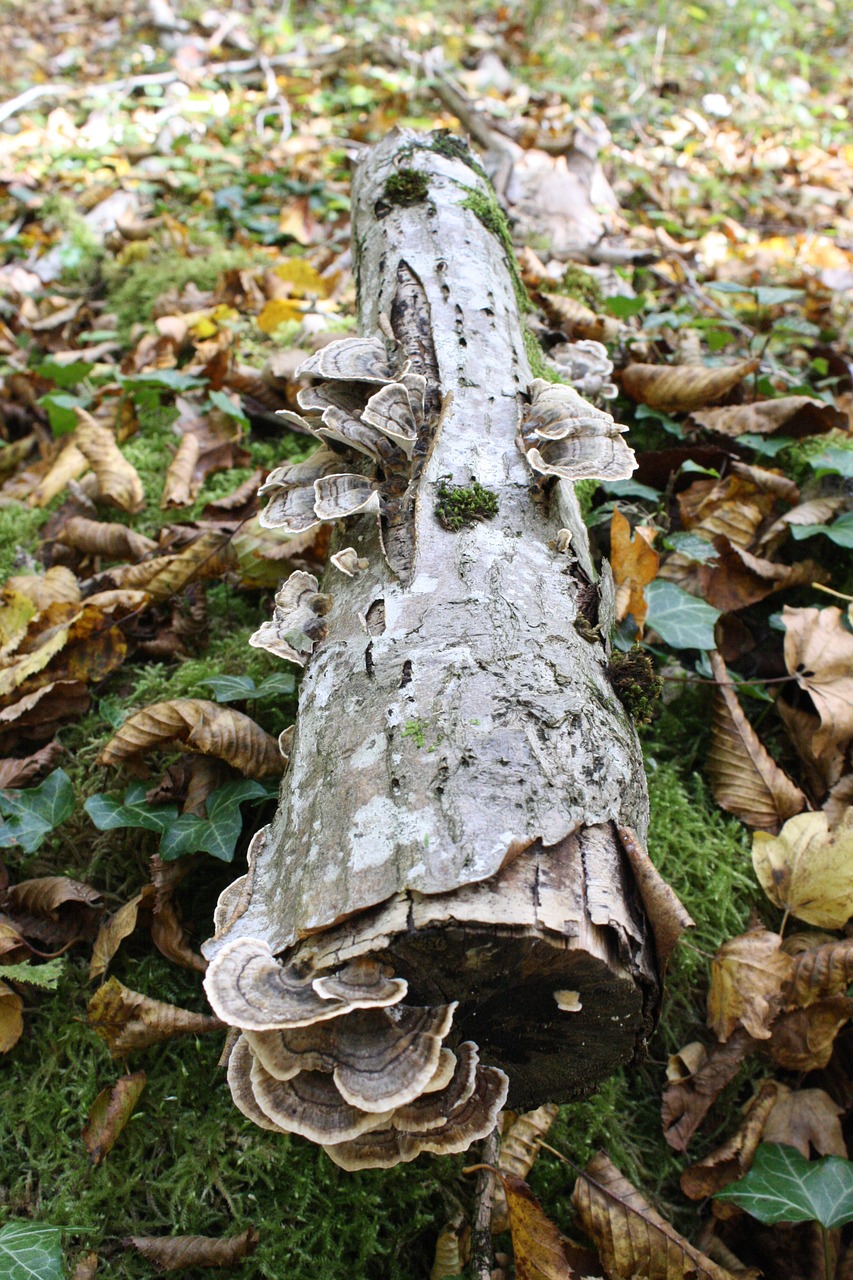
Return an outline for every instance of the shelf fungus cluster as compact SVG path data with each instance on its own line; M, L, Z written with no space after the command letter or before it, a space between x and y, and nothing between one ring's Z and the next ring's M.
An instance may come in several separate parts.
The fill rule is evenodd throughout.
M353 241L361 336L334 340L302 364L298 425L318 439L314 456L271 472L262 524L299 534L322 522L349 522L332 533L330 565L322 579L296 571L279 590L274 614L251 641L305 668L277 813L251 841L248 872L222 892L206 954L205 988L215 1013L235 1030L227 1075L236 1106L264 1129L298 1134L319 1144L344 1168L388 1167L424 1152L457 1153L491 1130L504 1103L520 1110L585 1096L617 1068L640 1059L660 1006L662 965L687 919L642 848L649 810L639 740L609 677L609 637L615 614L610 568L594 564L572 481L627 478L635 462L618 423L571 388L533 379L503 238L495 233L493 197L461 140L403 132L390 135L358 164L353 189ZM388 183L401 169L421 175L404 204L387 201ZM448 494L475 505L474 518L440 518Z
M230 1051L227 1076L234 1103L246 1117L267 1130L298 1134L321 1145L335 1163L348 1170L390 1166L413 1159L422 1152L454 1155L491 1131L507 1095L507 1076L496 1068L480 1066L476 1044L462 1041L454 1051L442 1044L451 1027L457 1004L417 1008L403 1003L408 982L393 977L376 960L361 958L314 979L279 964L265 944L241 939L225 948L207 988L211 1005L224 1020L242 1031Z

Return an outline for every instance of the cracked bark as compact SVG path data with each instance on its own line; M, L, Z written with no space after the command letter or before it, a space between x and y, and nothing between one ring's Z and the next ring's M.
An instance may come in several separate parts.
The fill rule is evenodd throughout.
M409 1000L423 1005L460 1001L451 1040L476 1040L482 1062L503 1067L510 1076L509 1104L524 1108L583 1095L643 1049L660 998L660 960L668 946L649 924L667 893L648 864L637 873L649 812L637 734L606 677L607 641L613 617L611 573L595 571L572 485L562 480L538 490L517 441L519 414L531 377L512 278L503 245L463 201L490 193L463 157L441 154L423 136L395 132L368 155L357 172L353 194L353 233L361 333L378 337L390 327L411 370L427 378L426 409L408 480L386 486L382 537L374 514L354 518L332 547L354 546L369 567L350 579L330 567L321 588L334 596L325 636L306 665L290 762L275 821L256 837L249 875L222 895L216 936L204 949L211 960L234 938L263 939L286 963L323 971L365 953L385 961L409 983ZM497 515L452 532L435 515L437 490L447 480L466 487L475 479L498 497ZM386 199L386 180L401 168L418 170L429 183L425 200L401 207Z

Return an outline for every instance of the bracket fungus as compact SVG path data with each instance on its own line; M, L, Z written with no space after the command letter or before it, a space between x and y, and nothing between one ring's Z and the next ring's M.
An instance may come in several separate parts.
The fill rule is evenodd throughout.
M637 734L607 674L615 591L608 566L595 567L572 480L627 478L635 465L621 426L570 387L532 379L505 243L473 209L470 192L492 199L463 142L448 150L406 131L392 134L360 163L353 188L353 228L362 336L334 340L301 365L296 424L319 442L308 461L276 467L264 485L262 524L297 532L323 520L336 525L325 583L298 571L278 591L274 616L251 640L305 669L277 815L250 844L248 872L221 894L204 985L216 1015L240 1032L227 1069L235 1106L260 1126L308 1136L344 1169L385 1168L426 1153L456 1153L490 1132L505 1101L521 1109L586 1095L606 1075L641 1056L659 1005L665 957L687 918L641 847L649 815ZM428 181L429 201L382 206L385 182L402 161ZM440 495L474 491L479 504L468 519L441 519ZM447 247L465 245L450 264Z

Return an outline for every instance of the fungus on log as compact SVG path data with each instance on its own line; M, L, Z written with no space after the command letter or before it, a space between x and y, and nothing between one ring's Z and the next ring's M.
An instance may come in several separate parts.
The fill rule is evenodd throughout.
M241 1032L227 1071L236 1106L264 1127L307 1135L344 1168L386 1167L428 1152L459 1152L491 1130L507 1098L518 1109L584 1096L616 1067L641 1055L656 1014L667 955L688 918L643 851L648 799L635 731L607 676L614 589L608 565L595 572L572 481L629 476L635 462L617 423L571 389L533 378L526 353L515 272L494 198L460 139L398 131L367 155L355 176L353 228L361 336L334 341L304 363L299 423L321 442L309 461L275 469L263 488L271 496L260 522L297 533L321 521L343 521L323 583L297 572L280 588L274 617L252 641L306 668L277 818L251 842L249 872L222 893L205 984L214 1012Z

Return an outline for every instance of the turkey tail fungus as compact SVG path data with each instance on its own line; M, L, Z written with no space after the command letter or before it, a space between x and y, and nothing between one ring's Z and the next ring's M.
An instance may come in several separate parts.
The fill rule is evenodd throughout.
M338 526L322 586L309 573L293 573L252 643L306 668L277 816L251 843L249 872L222 893L204 986L216 1015L240 1030L227 1075L236 1106L263 1128L303 1134L346 1169L390 1166L424 1152L457 1153L490 1131L506 1101L518 1109L585 1096L608 1074L641 1055L656 1017L666 957L689 919L644 852L648 797L635 729L607 677L614 590L608 565L596 573L573 487L575 479L628 477L635 463L619 426L569 387L534 378L526 351L517 273L503 216L465 143L449 135L394 132L365 157L353 183L353 239L361 335L331 342L303 364L299 423L320 441L309 460L271 472L261 524L297 533L326 520Z

